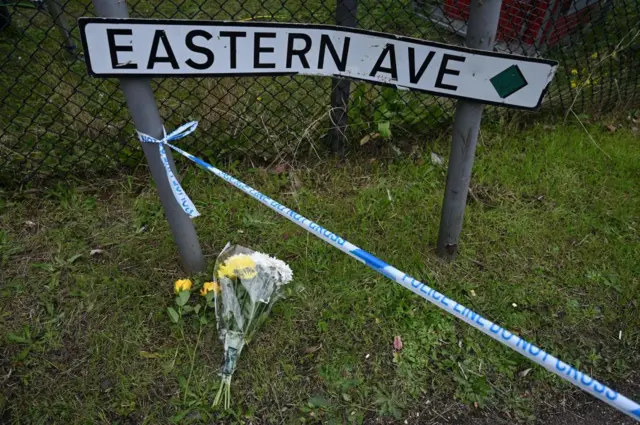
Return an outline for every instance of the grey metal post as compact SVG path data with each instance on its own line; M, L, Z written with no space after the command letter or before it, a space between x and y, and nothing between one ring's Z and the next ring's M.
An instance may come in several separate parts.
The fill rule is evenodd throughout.
M189 273L204 271L205 262L197 236L192 222L188 215L183 211L173 195L157 146L143 142L142 146L153 178L156 186L185 270ZM134 124L139 131L159 139L163 136L163 123L158 110L149 80L142 78L120 78L120 86L124 93ZM98 15L104 17L127 18L128 14L127 6L125 0L92 0ZM167 156L172 169L177 176L170 150L166 149Z
M57 27L63 40L63 46L69 53L75 54L76 50L76 46L71 36L71 32L68 25L66 18L64 17L62 5L58 2L61 0L43 0L48 11L51 15L55 24Z
M452 142L449 161L447 179L437 247L437 254L444 259L453 260L457 256L459 238L462 227L466 202L474 157L484 104L460 99L457 104L453 128ZM470 13L466 38L466 47L484 50L492 50L494 45L496 32L498 25L502 0L471 0Z
M338 155L343 156L345 152L346 138L346 132L348 124L348 107L350 95L350 81L342 79L332 78L331 109L330 116L332 124L332 128L330 134L332 151ZM336 24L340 26L351 27L357 27L357 12L358 0L337 0L336 17Z

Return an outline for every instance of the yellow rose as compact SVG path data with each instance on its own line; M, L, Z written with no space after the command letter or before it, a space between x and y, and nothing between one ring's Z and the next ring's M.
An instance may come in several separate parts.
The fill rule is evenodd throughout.
M191 290L192 286L192 284L191 280L187 279L180 279L175 282L174 289L175 293L178 293Z
M221 290L221 288L217 282L205 282L200 292L201 295L204 296L208 293L212 291L216 292L214 293L219 293Z

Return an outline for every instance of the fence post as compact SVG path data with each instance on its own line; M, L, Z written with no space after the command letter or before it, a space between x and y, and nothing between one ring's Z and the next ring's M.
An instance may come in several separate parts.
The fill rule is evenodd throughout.
M11 21L11 13L7 6L5 5L0 5L0 30L1 30L10 25Z
M453 127L452 142L449 160L447 179L437 247L437 254L444 259L453 260L457 256L459 238L462 227L466 202L474 157L483 109L483 104L471 101L459 100L457 104ZM493 50L499 20L502 0L471 0L470 13L465 45L470 48L485 50Z
M344 156L346 143L346 132L348 124L348 109L350 94L350 81L344 79L332 78L331 109L330 115L332 126L330 135L331 139L331 148L334 153L340 156ZM336 24L340 26L349 27L357 27L357 12L358 0L337 0L336 15Z
M150 143L142 143L142 147L155 183L185 270L189 273L200 272L205 269L205 262L197 236L192 222L188 215L184 212L174 197L163 165L160 158L158 146ZM163 138L163 123L158 110L149 80L144 78L120 78L120 85L126 99L136 129L158 139ZM98 16L120 18L128 18L127 3L123 0L92 0ZM166 148L166 153L171 167L176 175L175 167L170 150Z
M45 5L59 31L63 41L63 46L69 53L74 54L76 53L76 46L71 36L71 32L66 19L63 14L62 4L58 3L59 0L44 0Z

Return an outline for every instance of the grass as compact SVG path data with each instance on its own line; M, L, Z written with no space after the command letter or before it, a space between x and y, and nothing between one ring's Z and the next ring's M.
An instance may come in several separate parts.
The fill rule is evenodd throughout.
M172 282L184 276L159 201L145 174L57 184L47 189L2 194L0 202L0 422L17 424L306 423L357 423L378 421L424 423L466 422L485 415L511 423L544 421L546 412L564 408L580 412L589 401L564 382L318 240L202 170L188 164L183 182L203 215L195 221L210 267L227 240L276 255L291 264L296 278L287 299L280 302L255 341L243 351L234 380L232 410L211 410L222 353L213 324L204 328L192 378L185 386L199 326L195 320L185 323L186 344L165 311L173 303ZM342 163L327 161L281 172L226 162L218 165L271 196L488 317L636 399L640 398L637 370L640 366L640 284L638 223L640 150L635 133L622 128L612 134L599 123L587 127L607 158L577 125L536 125L522 132L504 122L502 126L485 126L478 151L458 260L451 265L439 261L434 252L446 170L429 162L429 149L446 156L447 138L407 155L352 158ZM391 342L399 334L405 348L395 355ZM605 422L614 417L613 410L605 410ZM201 284L209 275L191 277Z

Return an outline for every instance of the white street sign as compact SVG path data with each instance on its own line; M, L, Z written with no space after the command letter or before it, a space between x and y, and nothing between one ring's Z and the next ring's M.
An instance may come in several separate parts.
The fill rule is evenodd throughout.
M207 21L82 18L79 22L89 72L96 77L118 77L130 75L163 77L182 76L226 76L311 75L350 78L443 96L480 101L484 103L527 109L538 109L557 68L557 61L488 52L370 31L332 26L254 22L250 23Z

